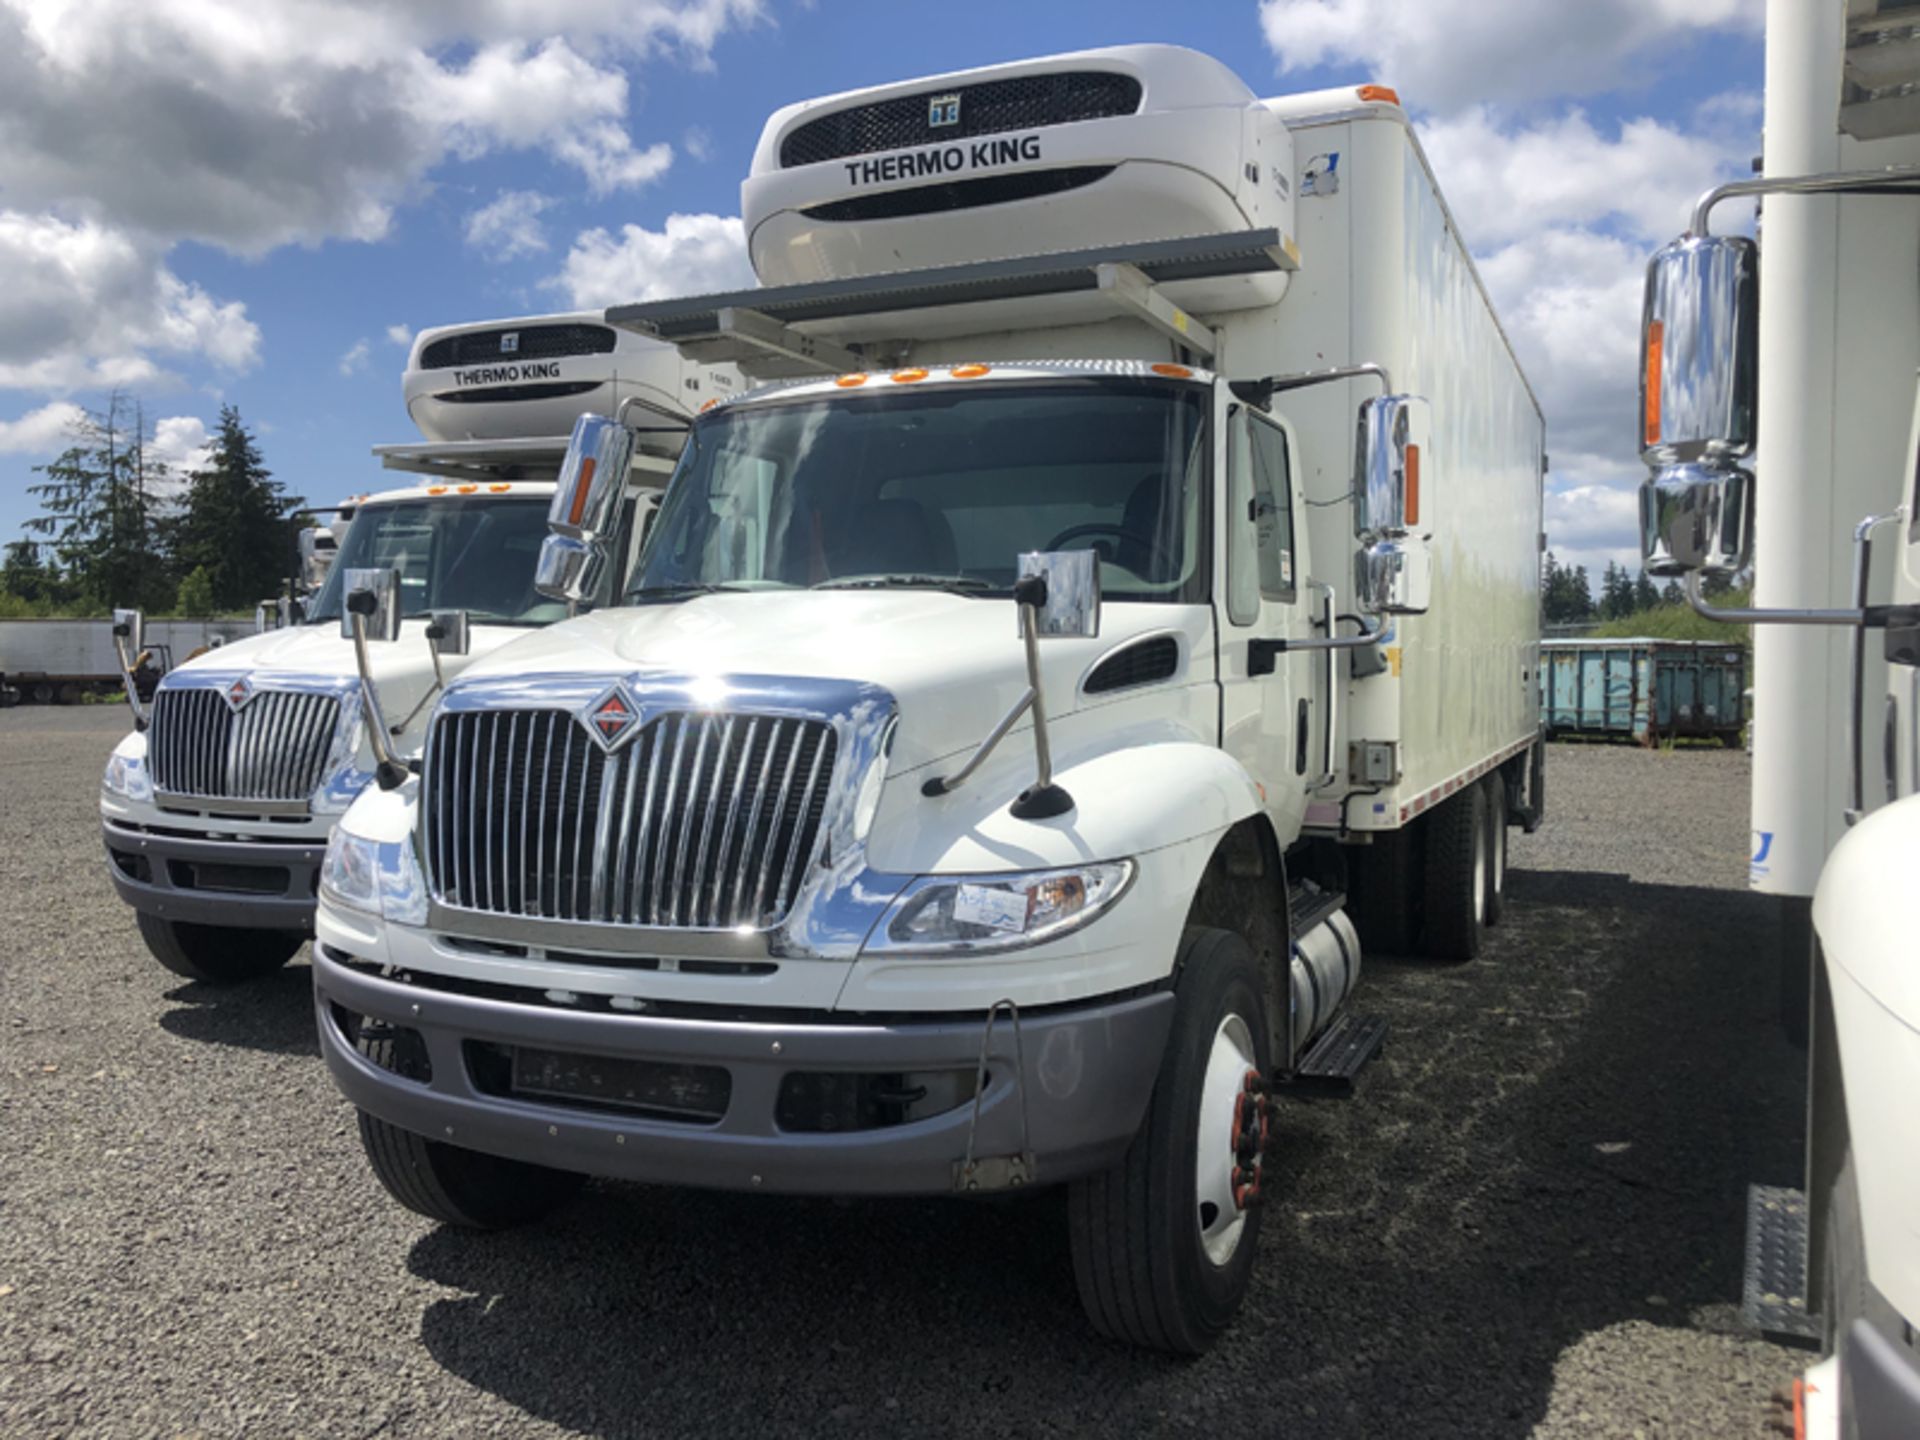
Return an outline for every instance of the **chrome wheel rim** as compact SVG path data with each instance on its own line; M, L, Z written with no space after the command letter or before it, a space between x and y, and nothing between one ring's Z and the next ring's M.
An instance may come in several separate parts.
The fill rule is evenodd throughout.
M1261 1139L1265 1132L1265 1093L1250 1028L1243 1017L1234 1012L1223 1018L1214 1035L1201 1088L1196 1173L1196 1221L1205 1256L1214 1267L1226 1266L1236 1253L1245 1235L1248 1206L1257 1202L1261 1163L1256 1150L1249 1164L1242 1160L1244 1128L1251 1120L1247 1107L1257 1106Z

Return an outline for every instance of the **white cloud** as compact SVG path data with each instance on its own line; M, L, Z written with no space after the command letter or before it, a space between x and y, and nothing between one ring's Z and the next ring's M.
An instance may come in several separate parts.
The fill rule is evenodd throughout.
M496 261L504 261L545 251L549 247L545 229L538 217L557 202L538 191L502 191L491 203L469 214L465 226L466 243Z
M595 192L606 192L656 179L672 159L667 145L636 146L626 128L633 99L623 64L667 52L703 66L721 32L761 19L764 0L435 0L398 6L378 0L91 0L85 5L0 0L0 191L18 208L67 206L108 223L157 236L196 238L247 254L332 237L375 239L388 231L394 209L445 156L470 159L499 150L540 149L579 169Z
M385 337L390 343L403 348L411 347L414 337L414 332L411 327L403 323L386 326Z
M157 420L148 453L168 466L178 480L206 466L211 456L212 444L206 423L197 417L175 416Z
M48 215L0 209L0 321L0 388L53 390L152 383L167 377L149 353L202 356L223 369L241 372L257 362L261 336L240 302L223 302L178 277L163 264L161 246L93 221L70 222Z
M1729 96L1726 104L1706 107L1714 125L1711 131L1686 132L1650 119L1631 119L1619 127L1617 136L1604 135L1580 109L1526 126L1503 125L1499 112L1484 104L1419 125L1421 139L1468 242L1475 247L1493 246L1555 227L1609 223L1644 239L1667 238L1684 228L1694 199L1714 180L1741 167L1757 138L1751 116L1729 123L1729 111L1749 97Z
M14 420L0 420L0 453L45 455L57 453L64 447L72 430L85 416L80 407L70 402L55 400Z
M1585 0L1581 3L1494 4L1484 0L1261 0L1261 28L1284 74L1320 66L1347 66L1359 77L1394 84L1410 105L1443 113L1477 101L1525 101L1599 94L1648 75L1671 44L1709 31L1761 32L1764 0Z
M370 354L370 342L365 338L360 338L339 358L338 371L343 376L351 376L365 370Z
M712 134L706 127L697 125L688 128L681 137L681 148L695 161L705 163L711 159L714 151L714 140Z
M709 214L672 214L658 232L631 223L622 227L617 237L605 228L592 229L578 235L560 270L547 284L564 292L574 308L600 308L612 304L728 290L753 285L754 278L747 256L744 228L740 219Z

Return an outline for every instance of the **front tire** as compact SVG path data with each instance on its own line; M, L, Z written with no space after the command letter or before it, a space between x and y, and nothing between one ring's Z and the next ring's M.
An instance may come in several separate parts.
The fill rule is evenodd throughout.
M1079 1293L1090 1322L1101 1335L1142 1347L1191 1354L1203 1353L1231 1323L1250 1285L1261 1227L1260 1184L1267 1119L1266 1081L1272 1057L1258 963L1244 940L1232 932L1190 926L1180 947L1175 1018L1145 1119L1124 1158L1107 1172L1073 1182L1069 1195L1070 1244Z
M416 1213L440 1223L480 1231L504 1229L541 1218L578 1193L586 1176L429 1140L362 1111L357 1112L362 1147L376 1176L394 1200ZM393 1035L362 1035L357 1048L376 1064L410 1078L424 1078L417 1053Z
M150 952L167 970L189 980L218 985L235 984L276 972L290 960L306 939L304 932L212 926L172 921L144 912L137 912L138 928Z

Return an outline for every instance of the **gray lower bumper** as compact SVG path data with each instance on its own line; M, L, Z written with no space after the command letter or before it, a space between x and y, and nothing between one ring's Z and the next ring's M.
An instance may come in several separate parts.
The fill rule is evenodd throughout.
M1894 1341L1866 1320L1856 1320L1845 1340L1842 1367L1844 1398L1843 1416L1850 1416L1861 1440L1892 1440L1920 1435L1920 1370L1915 1351Z
M317 875L325 853L325 844L274 844L194 839L102 825L109 874L121 899L137 910L175 921L218 926L296 930L312 934Z
M981 1050L984 1015L908 1024L740 1023L581 1012L450 994L371 977L316 944L312 963L322 1051L339 1088L357 1107L406 1130L468 1148L590 1174L667 1184L787 1193L938 1195L955 1189L955 1168L967 1152L973 1105L883 1128L835 1133L789 1133L775 1122L777 1098L788 1074L916 1071L975 1066ZM993 1027L973 1154L978 1158L1015 1155L1025 1148L1034 1155L1033 1182L1047 1184L1104 1168L1122 1156L1143 1118L1172 1022L1173 995L1157 994L1022 1017L1019 1047L1004 1009ZM470 1068L467 1041L526 1046L614 1059L725 1067L732 1082L725 1113L716 1123L687 1124L480 1091ZM334 1008L418 1032L431 1063L431 1082L409 1080L374 1064L352 1047Z

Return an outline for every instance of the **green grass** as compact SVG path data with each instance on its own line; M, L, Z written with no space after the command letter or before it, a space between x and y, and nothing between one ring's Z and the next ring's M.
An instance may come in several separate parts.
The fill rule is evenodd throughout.
M1582 638L1620 638L1645 636L1660 639L1699 640L1744 646L1750 645L1750 627L1708 620L1684 604L1658 606L1619 619L1603 622ZM1712 603L1729 608L1747 606L1751 601L1747 590L1735 590L1714 598Z

